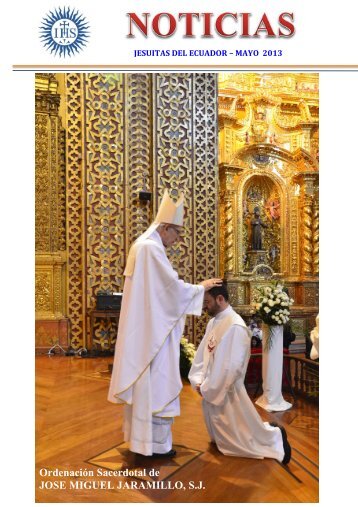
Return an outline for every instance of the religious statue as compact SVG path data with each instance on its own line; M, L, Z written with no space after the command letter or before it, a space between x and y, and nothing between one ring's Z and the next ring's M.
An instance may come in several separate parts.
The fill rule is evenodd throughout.
M248 207L247 200L243 200L243 217L246 218L250 215L250 213Z
M280 216L280 204L278 200L277 199L275 200L269 200L266 206L272 219L277 220Z
M252 239L251 244L252 242L252 250L261 250L263 249L262 242L262 227L267 228L268 226L261 220L260 215L260 211L259 207L256 206L254 209L254 217L251 221Z
M270 249L269 254L271 261L274 263L278 255L278 249L276 245L272 245Z
M261 191L259 187L257 186L251 186L248 191L247 196L249 200L257 200L261 199Z
M258 105L256 110L255 119L258 121L265 121L266 119L266 108L265 108L262 106Z

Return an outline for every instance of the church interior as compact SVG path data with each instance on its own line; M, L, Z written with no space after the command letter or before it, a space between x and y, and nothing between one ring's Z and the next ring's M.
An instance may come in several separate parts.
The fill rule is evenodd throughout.
M239 73L64 73L35 74L35 264L36 434L36 501L45 502L318 502L318 359L310 359L311 337L318 316L319 248L319 77L317 73ZM284 374L281 388L293 406L289 411L269 413L257 406L261 418L283 424L292 442L292 460L287 467L272 459L261 460L224 456L210 442L202 416L200 399L183 376L180 417L176 417L173 433L177 457L160 462L149 458L143 461L132 457L123 443L122 408L106 402L124 280L123 273L131 244L152 222L165 188L175 200L184 191L185 201L184 228L181 239L168 250L168 258L183 281L195 283L218 276L226 279L232 307L249 323L253 324L254 304L261 289L274 280L283 284L293 302L289 321L295 338L284 350ZM254 343L245 386L252 400L261 392L261 349ZM204 333L209 316L187 316L185 331L186 341L197 347ZM167 486L163 490L128 486L134 476L140 485L153 481L150 471ZM263 223L259 238L255 235L252 220L258 215ZM121 489L110 487L119 481L114 472L131 472L130 476L121 476ZM107 471L109 476L98 477L98 470ZM83 481L74 488L70 483L76 480Z

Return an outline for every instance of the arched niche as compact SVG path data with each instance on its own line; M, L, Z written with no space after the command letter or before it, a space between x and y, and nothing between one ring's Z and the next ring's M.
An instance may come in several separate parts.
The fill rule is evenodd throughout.
M262 258L262 264L269 266L274 274L283 275L287 270L285 263L287 251L287 204L288 196L282 180L276 174L262 170L248 170L240 180L237 189L237 221L238 227L237 272L241 274L253 272L253 267L250 263L249 256L252 249L252 231L251 222L255 208L259 208L261 217L266 227L262 231L262 248L266 253Z

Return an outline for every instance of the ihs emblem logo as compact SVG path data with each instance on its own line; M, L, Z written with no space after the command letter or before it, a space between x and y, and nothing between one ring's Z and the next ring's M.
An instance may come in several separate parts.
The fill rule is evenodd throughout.
M85 17L76 10L69 7L62 7L49 12L43 19L40 28L41 38L45 48L55 55L59 55L60 57L71 56L83 49L86 45L89 37L89 25Z

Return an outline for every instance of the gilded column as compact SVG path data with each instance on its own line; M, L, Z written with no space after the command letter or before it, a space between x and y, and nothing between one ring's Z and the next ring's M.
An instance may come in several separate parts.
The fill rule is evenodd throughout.
M312 230L312 198L308 196L304 196L302 207L302 236L303 240L302 247L302 273L305 275L311 275L313 267L313 248L312 241L313 237Z
M288 264L289 268L289 272L290 276L299 276L300 266L299 260L300 258L300 245L299 222L299 198L292 192L290 196L290 246Z
M313 206L313 274L318 277L319 274L319 207L318 202L316 199Z
M35 258L36 266L35 275L36 345L37 349L47 349L56 343L67 346L67 335L65 275L67 257L66 253L65 228L65 192L64 135L59 114L59 107L61 98L58 92L58 83L54 74L36 74L35 79L35 248L36 254Z
M225 237L224 233L225 215L225 191L222 186L222 184L220 184L221 189L219 193L219 229L220 233L219 256L219 276L224 278L225 268Z
M225 253L224 251L225 259L225 276L232 275L234 271L234 233L233 210L233 200L234 196L232 192L227 192L224 199L224 233Z
M220 194L220 275L231 278L237 270L235 267L235 222L234 218L235 214L235 202L234 177L236 170L233 170L224 164L220 164L220 185L221 189Z
M301 231L302 243L301 250L302 248L301 261L301 274L309 277L313 275L313 259L314 245L313 247L314 235L313 229L314 223L313 215L314 189L314 185L315 177L310 174L303 174L301 177L303 194L301 200Z

